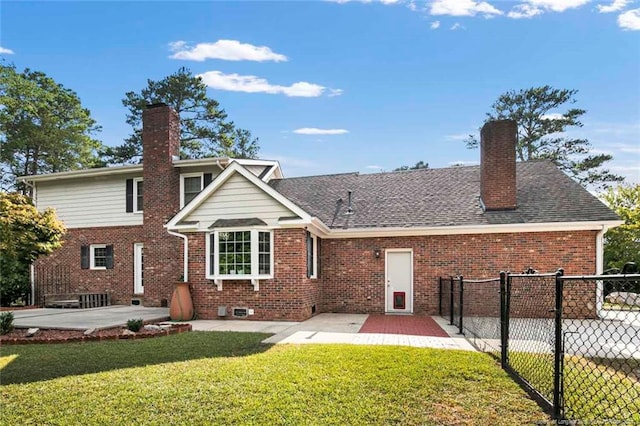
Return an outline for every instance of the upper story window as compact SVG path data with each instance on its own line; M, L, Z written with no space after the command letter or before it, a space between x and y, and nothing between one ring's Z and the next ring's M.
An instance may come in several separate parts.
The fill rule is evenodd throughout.
M134 212L143 212L143 180L140 178L134 180L134 186L133 188L134 192L133 196L134 204Z
M271 231L255 229L243 229L241 230L217 231L209 233L207 243L207 279L214 279L224 278L229 279L244 279L253 278L268 279L273 277L273 235Z
M181 181L181 206L188 204L192 200L202 191L203 187L203 173L192 175L183 175Z
M213 175L212 173L190 173L188 174L182 174L180 181L180 209L191 201L212 181Z
M134 178L132 179L126 179L126 202L125 211L128 213L141 213L143 210L143 178Z

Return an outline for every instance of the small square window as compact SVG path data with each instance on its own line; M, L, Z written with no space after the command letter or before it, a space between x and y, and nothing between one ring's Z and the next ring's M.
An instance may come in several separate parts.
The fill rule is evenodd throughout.
M90 269L107 269L107 245L90 245Z

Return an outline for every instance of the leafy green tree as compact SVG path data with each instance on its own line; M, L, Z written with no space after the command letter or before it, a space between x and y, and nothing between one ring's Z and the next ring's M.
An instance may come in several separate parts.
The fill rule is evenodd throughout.
M578 90L556 89L548 85L516 91L509 91L501 95L491 107L491 111L487 113L487 121L498 119L512 119L518 123L517 158L521 161L540 159L550 159L561 169L584 186L607 187L608 183L622 181L623 177L613 174L602 166L613 157L608 154L590 154L591 143L586 139L572 138L563 133L571 128L584 126L580 120L587 111L571 106L576 103L575 95ZM471 134L465 142L468 148L477 148L480 142ZM564 108L563 112L557 111Z
M624 220L624 224L609 230L605 233L604 263L605 269L609 269L613 268L622 269L623 265L628 262L634 262L640 267L640 184L633 185L620 185L613 188L609 188L606 192L602 194L602 198L607 205L611 208Z
M52 209L48 209L41 213L36 208L29 197L16 193L0 192L0 304L6 307L29 292L29 266L40 256L49 254L55 249L61 246L65 230L64 226L56 217L55 213Z
M16 182L16 177L22 175L32 175L94 167L103 165L97 154L102 144L91 136L101 129L91 117L89 110L83 108L77 94L59 84L42 72L26 69L22 72L17 72L14 66L0 64L0 142L2 146L0 152L2 189L17 189L25 194L30 193L30 189L22 184Z
M413 166L407 166L405 165L395 169L392 171L400 171L413 170L429 168L429 164L424 162L425 161L420 160Z
M122 145L105 149L104 153L111 163L136 163L141 161L142 151L142 114L147 105L163 102L173 108L180 115L181 131L181 158L199 158L211 156L220 157L255 158L259 149L258 140L253 138L249 131L236 128L233 122L227 120L227 115L217 101L207 96L207 87L199 76L194 76L189 69L182 67L175 73L159 81L149 79L146 87L139 92L127 92L122 102L128 110L126 122L133 127L133 132Z

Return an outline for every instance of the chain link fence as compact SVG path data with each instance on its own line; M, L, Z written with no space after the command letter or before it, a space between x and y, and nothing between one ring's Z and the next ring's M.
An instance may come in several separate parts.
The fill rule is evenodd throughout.
M461 277L440 279L440 314L454 324L476 347L499 358L504 368L517 378L557 420L575 421L579 424L640 424L640 275L565 276L561 270L553 274L524 273L520 274L501 274L500 278L484 280L468 280Z

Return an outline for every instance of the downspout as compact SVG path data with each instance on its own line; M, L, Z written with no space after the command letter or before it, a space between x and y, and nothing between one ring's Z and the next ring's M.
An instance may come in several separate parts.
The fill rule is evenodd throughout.
M602 225L602 229L597 233L596 238L596 275L602 275L604 268L604 235L608 229L607 225ZM598 317L601 317L601 312L603 308L604 296L603 280L596 280L596 313Z
M168 229L167 231L169 234L173 236L182 238L184 241L184 245L183 266L183 282L188 282L188 237L185 235Z

